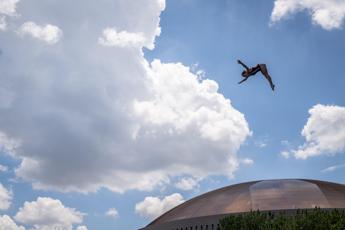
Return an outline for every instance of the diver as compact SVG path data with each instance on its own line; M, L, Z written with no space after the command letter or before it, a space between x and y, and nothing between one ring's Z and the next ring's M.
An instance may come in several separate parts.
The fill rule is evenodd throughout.
M249 77L254 75L258 72L260 71L268 81L272 90L274 91L275 87L269 74L267 70L266 64L259 64L254 67L250 68L243 63L242 61L238 60L237 61L238 63L242 65L245 69L241 75L245 78L241 81L237 83L240 84L247 80Z

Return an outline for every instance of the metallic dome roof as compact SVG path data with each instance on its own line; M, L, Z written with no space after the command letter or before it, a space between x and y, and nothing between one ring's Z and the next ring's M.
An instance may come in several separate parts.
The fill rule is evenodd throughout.
M316 207L325 208L345 208L345 185L328 182L314 180L296 179L285 179L283 180L267 180L250 182L233 185L209 192L188 201L167 212L152 222L148 226L158 225L173 221L207 216L246 212L253 210L263 210L261 211L276 210L307 209Z

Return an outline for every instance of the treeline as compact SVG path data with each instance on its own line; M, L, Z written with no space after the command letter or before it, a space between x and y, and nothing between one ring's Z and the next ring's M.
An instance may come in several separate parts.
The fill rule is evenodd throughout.
M269 212L251 211L253 212L238 215L234 215L226 217L220 220L220 229L223 230L345 230L345 210L323 210L319 208L316 208L312 210L297 210L294 215L291 214L287 215L283 212L278 214L276 214Z

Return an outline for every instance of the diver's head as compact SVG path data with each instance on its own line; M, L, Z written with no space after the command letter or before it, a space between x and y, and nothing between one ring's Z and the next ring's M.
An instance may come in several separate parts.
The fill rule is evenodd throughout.
M248 77L249 75L248 71L243 71L241 75L244 77Z

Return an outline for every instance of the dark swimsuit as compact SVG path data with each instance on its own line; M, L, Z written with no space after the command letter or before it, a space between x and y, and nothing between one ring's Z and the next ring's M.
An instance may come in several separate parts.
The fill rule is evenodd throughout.
M258 72L260 71L264 74L265 73L267 73L267 68L265 64L258 64L258 65L254 67L249 69L249 71L248 71L250 75L254 75Z
M260 71L260 67L258 64L257 66L249 69L248 72L250 76L254 75L258 72Z

